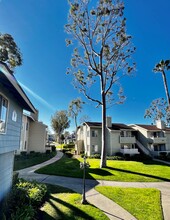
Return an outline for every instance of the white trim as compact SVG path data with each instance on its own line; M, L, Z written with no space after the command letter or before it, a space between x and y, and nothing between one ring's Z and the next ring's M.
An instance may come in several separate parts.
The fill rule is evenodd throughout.
M6 134L7 128L7 123L8 125L7 121L8 123L9 108L9 100L6 95L4 95L1 91L0 94L3 98L7 100L7 110L5 122L5 127L4 132L1 132L0 130L0 136L2 133L2 135ZM0 109L2 106L1 104Z

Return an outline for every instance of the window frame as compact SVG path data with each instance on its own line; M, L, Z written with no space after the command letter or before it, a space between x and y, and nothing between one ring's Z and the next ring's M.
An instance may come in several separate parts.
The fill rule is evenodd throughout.
M98 130L92 130L92 137L98 137Z
M0 101L0 122L1 120L1 116L3 104L3 101L7 102L7 106L5 106L6 108L5 117L5 121L4 124L5 122L4 129L2 132L0 129L0 134L6 134L7 126L8 117L9 107L9 100L4 94L0 93L0 98L1 96ZM3 120L2 121L3 123Z

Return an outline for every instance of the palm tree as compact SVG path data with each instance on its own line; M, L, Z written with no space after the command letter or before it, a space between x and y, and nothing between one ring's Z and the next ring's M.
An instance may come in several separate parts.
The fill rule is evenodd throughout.
M156 65L153 70L156 74L158 72L162 73L163 80L164 84L165 91L167 99L168 106L170 106L170 97L168 87L167 81L166 77L165 70L169 70L170 68L170 60L165 60L167 61L162 60L157 64Z

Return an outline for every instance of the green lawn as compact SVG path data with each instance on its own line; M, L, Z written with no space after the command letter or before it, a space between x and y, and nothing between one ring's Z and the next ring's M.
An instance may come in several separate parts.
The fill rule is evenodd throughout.
M49 191L48 197L43 207L41 208L40 219L47 220L62 220L60 219L67 220L108 220L109 218L101 211L92 205L88 204L86 205L82 205L81 202L81 195L70 190L59 186L46 185L48 186L48 193Z
M105 180L120 181L135 182L133 181L139 182L143 182L166 181L170 181L170 166L154 161L137 162L135 161L125 161L107 160L107 168L100 169L99 164L100 166L100 159L87 159L90 165L90 167L88 170L87 178ZM75 177L82 178L82 171L80 168L80 161L82 161L82 158L78 159L74 158L67 158L65 155L62 159L52 164L42 168L41 168L35 172L52 175L57 175Z
M34 153L26 155L15 155L14 162L14 171L26 168L34 165L39 164L50 159L56 155L56 152L51 152L50 154L42 153Z
M109 186L96 186L95 189L118 204L122 207L128 211L139 220L163 220L161 205L160 191L156 189L130 188L111 187Z

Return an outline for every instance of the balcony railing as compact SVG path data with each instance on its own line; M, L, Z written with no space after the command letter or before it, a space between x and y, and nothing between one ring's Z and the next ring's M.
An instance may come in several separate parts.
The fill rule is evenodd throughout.
M135 144L136 142L136 138L134 136L130 137L124 137L120 136L120 144Z
M165 144L167 140L166 137L151 137L152 141L153 139L153 144Z
M170 154L170 151L165 151L167 150L163 151L153 151L153 154L156 156L161 156L161 153L165 153L166 155L169 154Z
M139 152L137 148L133 149L120 149L120 152L124 154L128 154L132 155L135 154L139 154Z

